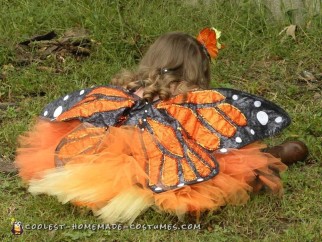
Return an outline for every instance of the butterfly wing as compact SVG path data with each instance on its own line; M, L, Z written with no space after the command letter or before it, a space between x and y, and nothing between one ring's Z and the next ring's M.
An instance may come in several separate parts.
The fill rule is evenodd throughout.
M147 172L149 176L148 186L155 192L160 192L207 180L218 174L219 168L213 153L218 149L223 150L229 148L239 148L255 141L275 134L290 124L290 119L284 110L266 100L247 93L230 89L219 89L189 92L186 96L178 95L168 100L156 102L152 104L137 101L138 97L128 93L122 89L109 86L104 86L80 91L72 93L49 104L45 109L42 116L53 120L62 121L77 119L81 120L83 124L65 137L57 147L56 152L56 166L65 165L72 157L94 154L98 153L106 133L105 127L117 124L120 118L124 117L124 112L128 108L129 117L124 121L125 125L132 125L145 129L141 134L142 144L138 149L143 149L147 159Z
M51 119L53 121L66 121L74 119L94 124L96 126L109 126L117 123L126 109L132 107L137 97L134 96L122 88L110 86L102 86L98 87L85 89L71 93L52 102L46 106L41 115L42 117Z
M254 95L232 89L222 88L210 90L189 92L185 100L184 95L179 95L168 100L157 104L157 108L165 110L167 114L177 119L185 132L203 147L208 150L211 151L221 148L240 148L255 141L274 135L290 124L291 120L287 113L281 108L275 104L269 101Z
M102 143L108 132L106 128L102 127L97 127L91 124L87 123L83 123L63 138L56 148L55 153L55 165L59 167L65 165L72 160L75 164L75 160L80 163L85 162L83 158L88 159L88 155L90 155L98 153ZM90 162L87 159L86 162ZM74 158L77 157L77 159Z
M236 127L236 133L228 140L223 140L221 147L234 148L240 148L255 141L275 135L291 124L291 119L285 110L272 102L260 97L237 90L226 88L215 89L225 97L225 101L217 106L225 117L231 122L234 122L234 126ZM246 119L245 125L238 125L234 119L235 116L229 115L231 109L238 109Z
M149 175L149 181L148 185L153 191L158 193L173 189L179 188L185 185L192 184L203 181L215 176L218 172L218 165L215 158L211 153L207 152L197 143L186 135L181 129L179 123L175 120L157 120L152 118L148 118L145 124L145 128L148 132L142 132L144 146L146 151L147 161L147 171Z
M290 119L285 111L271 102L259 97L243 92L231 89L215 89L189 92L186 96L179 95L165 101L160 101L154 105L159 113L156 117L163 117L158 119L149 117L145 126L151 137L145 137L145 142L148 152L148 170L150 178L149 185L153 191L160 192L181 187L188 184L192 184L207 180L218 174L219 168L213 153L219 149L224 152L229 148L240 148L255 141L275 134L290 124Z

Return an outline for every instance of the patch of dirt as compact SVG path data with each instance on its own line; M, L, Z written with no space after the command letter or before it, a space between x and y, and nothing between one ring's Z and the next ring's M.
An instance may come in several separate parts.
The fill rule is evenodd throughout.
M16 174L17 172L17 168L15 167L14 163L8 160L7 160L0 158L0 172L5 173L12 173Z

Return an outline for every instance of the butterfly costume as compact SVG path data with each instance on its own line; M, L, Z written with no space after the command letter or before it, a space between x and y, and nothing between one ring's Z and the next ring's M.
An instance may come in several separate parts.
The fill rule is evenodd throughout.
M199 213L206 210L214 210L227 204L243 204L248 200L250 192L255 192L265 188L277 194L282 193L282 185L278 174L287 167L276 158L261 151L266 146L258 142L264 138L275 135L290 124L290 118L284 110L268 100L237 90L222 88L192 91L174 96L169 99L148 102L131 92L120 87L107 85L75 91L52 102L45 107L33 129L21 137L16 160L20 175L29 185L29 191L35 194L42 193L57 196L62 203L71 202L77 205L90 207L95 213L107 222L131 222L147 208L151 207L181 216L188 212Z

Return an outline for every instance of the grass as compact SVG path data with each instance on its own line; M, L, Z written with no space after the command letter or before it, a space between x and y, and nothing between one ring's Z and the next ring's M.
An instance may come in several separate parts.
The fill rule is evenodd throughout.
M297 139L305 141L310 149L310 156L305 164L300 163L293 166L282 176L285 186L285 193L282 199L268 195L254 196L246 205L237 207L227 206L220 211L203 214L200 220L201 229L168 231L164 230L74 230L70 229L58 230L26 230L23 235L15 237L10 233L12 216L26 224L98 224L103 223L87 211L68 205L61 205L55 198L46 196L32 196L27 192L26 187L15 173L0 173L0 218L0 237L2 241L198 241L319 241L322 235L321 207L322 109L321 95L322 89L321 29L322 25L321 15L310 16L307 20L309 24L307 28L298 29L295 41L290 36L284 38L278 34L289 22L279 24L271 21L265 9L254 6L252 1L242 1L237 8L231 1L202 1L195 5L186 4L179 1L165 1L131 0L127 1L49 0L38 1L22 0L18 1L0 0L0 73L2 78L0 88L0 103L12 103L16 104L0 111L0 160L14 161L17 137L31 126L35 118L46 103L73 90L94 85L107 84L112 76L123 68L133 68L146 48L156 37L165 32L177 30L187 32L194 35L205 26L214 26L223 31L222 40L226 47L220 54L218 59L212 66L212 74L213 86L232 87L265 97L283 106L290 114L293 120L292 125L276 137L264 141L273 145L289 139ZM17 64L15 49L16 44L33 36L54 30L60 35L68 29L77 27L90 30L90 37L95 41L90 57L77 60L73 57L66 57L64 63L60 63L52 56L45 60L22 66ZM173 216L149 210L136 221L137 224L193 224L197 222L191 218L187 218L182 222ZM315 76L316 80L303 80L300 74L306 70ZM59 67L61 71L57 73L40 67L44 66L54 68Z

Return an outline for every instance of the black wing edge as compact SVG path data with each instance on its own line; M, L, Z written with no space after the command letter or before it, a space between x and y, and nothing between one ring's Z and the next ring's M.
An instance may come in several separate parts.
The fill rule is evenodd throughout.
M87 94L94 90L95 89L103 87L115 88L116 89L122 91L128 95L133 97L134 101L138 97L127 90L121 87L112 85L99 85L101 86L97 86L89 88L80 89L76 91L67 94L61 97L60 97L46 105L45 107L40 114L40 117L43 118L53 120L60 114L70 109L85 98Z
M273 136L280 132L291 124L291 119L287 112L282 108L276 104L266 99L252 94L237 90L229 88L216 88L212 90L217 91L225 96L227 98L223 101L232 105L236 107L242 111L246 117L248 121L247 127L238 127L237 133L235 135L232 139L229 139L221 144L221 148L240 148L255 141L265 138ZM259 120L258 116L262 116L259 114L261 114L268 119L266 124L263 125Z

